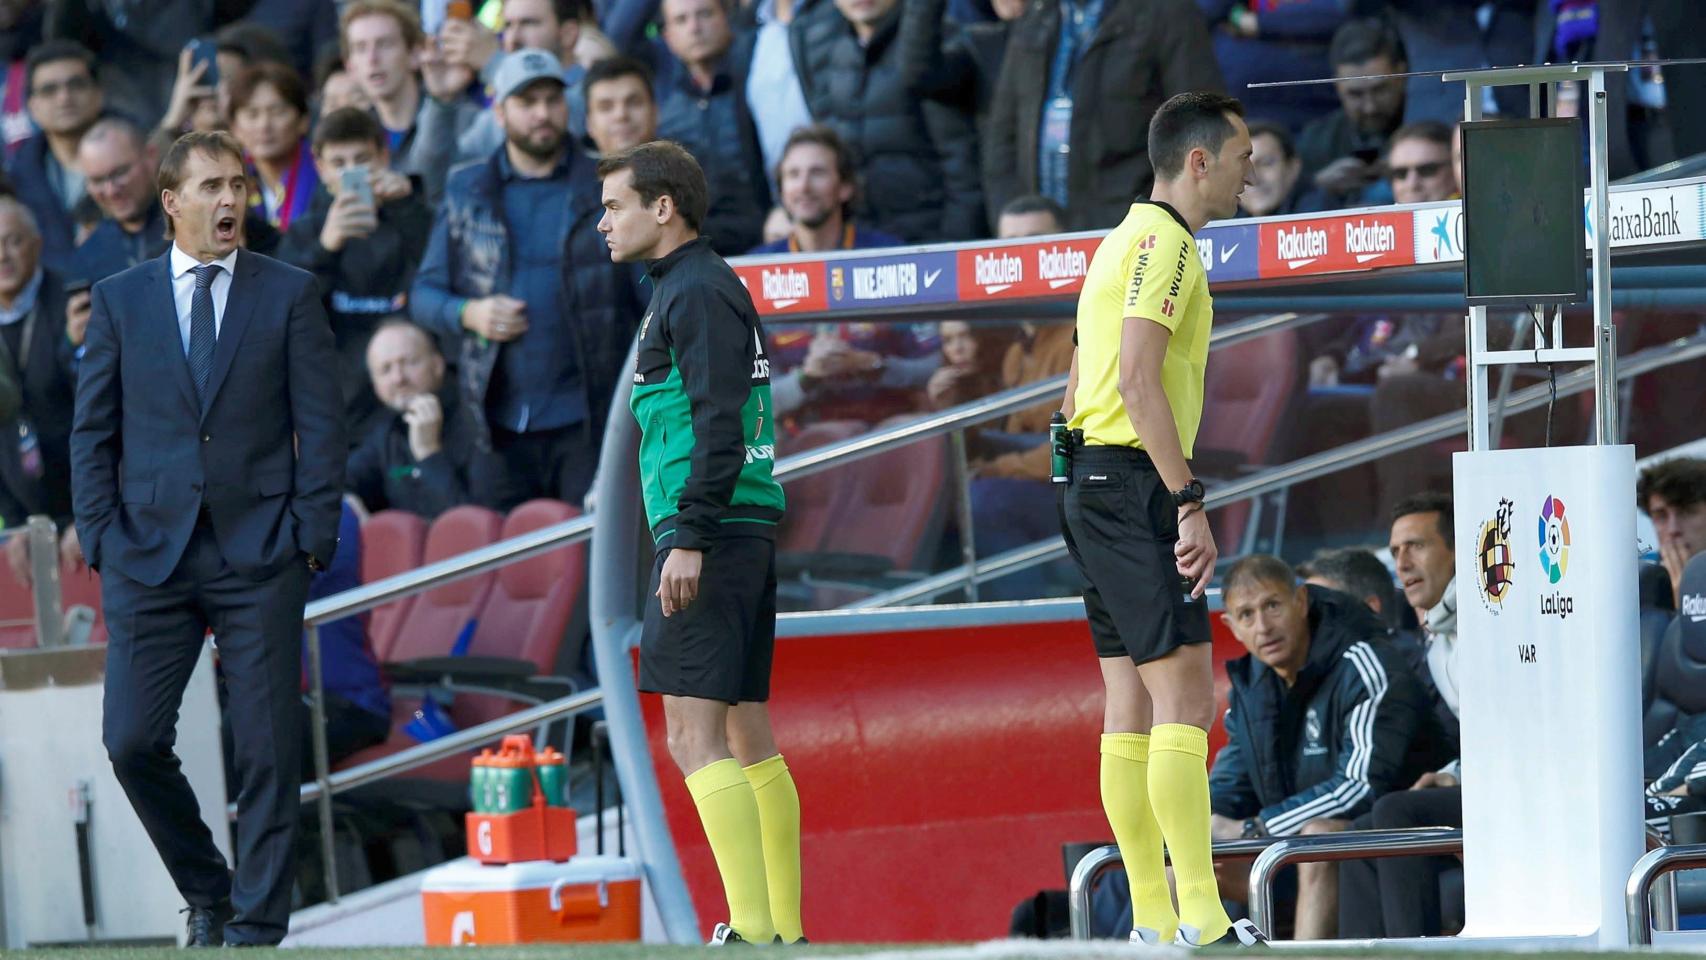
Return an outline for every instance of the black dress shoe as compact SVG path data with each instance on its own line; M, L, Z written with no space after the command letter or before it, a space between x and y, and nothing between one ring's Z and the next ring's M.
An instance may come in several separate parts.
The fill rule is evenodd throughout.
M209 947L221 947L224 943L224 929L235 913L227 900L213 905L204 907L191 906L182 911L188 915L186 926L186 946L194 948Z

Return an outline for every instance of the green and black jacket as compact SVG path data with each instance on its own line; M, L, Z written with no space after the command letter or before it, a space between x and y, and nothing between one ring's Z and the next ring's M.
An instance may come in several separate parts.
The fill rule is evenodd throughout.
M640 474L648 523L657 546L704 550L720 536L772 536L786 506L783 491L773 477L774 427L768 360L761 323L747 291L732 270L701 237L647 266L655 288L641 325L630 406L641 428Z

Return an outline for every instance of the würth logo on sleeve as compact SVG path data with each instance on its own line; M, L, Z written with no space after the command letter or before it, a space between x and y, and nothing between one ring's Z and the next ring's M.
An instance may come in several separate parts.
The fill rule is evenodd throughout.
M1161 308L1161 313L1166 317L1170 318L1174 316L1176 308L1173 300L1169 298L1164 298Z
M1137 244L1137 248L1141 250L1149 250L1154 248L1156 244L1156 235L1151 233Z

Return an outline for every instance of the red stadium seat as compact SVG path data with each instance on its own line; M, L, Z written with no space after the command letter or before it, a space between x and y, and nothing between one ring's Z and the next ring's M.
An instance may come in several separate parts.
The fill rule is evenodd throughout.
M828 548L826 541L834 525L843 490L843 468L837 467L786 483L787 511L777 534L777 552L810 552ZM817 423L805 428L777 452L783 456L850 439L868 430L869 426L862 421L842 420Z
M1203 475L1223 480L1250 467L1272 463L1301 373L1297 333L1286 329L1215 350L1208 361L1203 417L1195 444L1193 464ZM1255 502L1246 501L1217 510L1211 515L1221 556L1233 556L1249 548L1245 543Z
M409 607L386 654L377 656L385 663L398 663L414 659L447 656L466 625L477 618L497 580L496 571L453 582L418 595ZM427 533L422 563L432 563L485 546L496 540L503 521L502 515L482 507L461 505L438 516ZM393 693L393 731L385 743L361 751L339 764L342 769L398 752L417 742L401 729L411 721L420 698ZM451 781L465 781L469 771L466 758L451 757L410 772L410 777Z
M584 543L555 550L498 570L496 585L483 606L468 655L524 661L540 676L553 675L576 608L585 592L587 549ZM534 500L518 506L505 520L501 538L508 539L580 516L579 510L558 500ZM458 693L451 716L463 729L512 712L521 706L512 698ZM566 694L574 689L566 683L555 693Z
M900 571L926 569L937 546L947 512L943 508L948 496L948 437L940 436L914 442L884 453L853 462L839 470L846 495L823 549L839 552L885 557Z
M0 569L0 649L23 649L37 646L32 592L29 586L21 583L14 577L9 569Z
M414 513L398 510L386 510L370 517L361 524L361 581L370 583L417 568L422 564L427 534L427 521ZM399 630L417 598L408 597L373 609L368 615L368 633L376 659L387 660Z

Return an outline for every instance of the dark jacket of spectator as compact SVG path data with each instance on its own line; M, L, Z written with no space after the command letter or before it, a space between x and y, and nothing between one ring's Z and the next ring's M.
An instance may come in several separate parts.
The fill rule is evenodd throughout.
M39 133L19 145L8 166L8 171L16 197L34 214L42 239L41 262L52 269L67 265L74 250L76 224L73 216L51 184L48 171L51 152L45 135Z
M1272 669L1248 655L1226 664L1231 687L1226 723L1229 740L1214 761L1209 782L1213 812L1238 820L1258 816L1271 836L1295 835L1308 821L1319 818L1352 819L1369 809L1380 795L1410 786L1421 774L1437 768L1438 751L1426 694L1400 653L1385 640L1386 628L1363 603L1344 594L1309 585L1310 646L1306 663L1290 689Z
M0 516L8 527L23 523L30 514L45 514L63 523L72 516L69 443L74 405L75 376L73 350L65 335L67 298L62 275L43 268L33 311L9 328L2 328L9 356L17 363L14 372L23 394L19 421L6 423L0 442ZM23 421L29 422L35 450L27 456L21 448Z
M333 198L327 190L317 190L308 212L294 220L278 246L277 257L315 274L340 353L342 382L345 388L347 422L353 435L377 409L366 371L365 350L375 328L387 317L406 314L409 290L432 229L433 211L420 196L418 179L415 194L378 206L378 227L367 237L349 239L337 253L326 250L319 241Z
M1464 70L1532 62L1535 4L1532 0L1495 0L1489 5L1480 0L1387 0L1377 5L1368 5L1372 14L1382 8L1388 10L1401 39L1411 71ZM1443 83L1435 76L1417 76L1407 80L1405 123L1431 119L1450 124L1463 116L1464 88L1461 82ZM1526 116L1528 92L1524 87L1505 87L1493 94L1505 116ZM1599 59L1628 60L1635 52L1632 45L1627 51L1606 51ZM1491 15L1483 29L1481 7L1490 7ZM1601 2L1600 24L1606 23L1607 5Z
M165 113L181 50L190 40L210 34L216 26L241 18L253 4L248 0L62 0L44 4L48 9L45 27L47 37L77 40L96 54L101 65L99 73L108 108L127 114L150 127Z
M351 455L346 468L346 489L358 496L370 511L393 509L409 511L430 520L454 506L489 502L489 477L484 457L477 445L478 428L467 405L459 401L455 387L439 391L443 420L439 452L417 461L408 442L409 427L400 414L392 413L368 432Z
M658 138L676 141L691 152L704 169L709 189L709 205L702 230L720 256L738 256L762 240L764 219L770 208L769 188L756 131L747 104L745 83L751 48L751 35L737 36L708 93L699 88L686 68L670 57L658 77Z
M329 700L335 698L384 719L381 730L389 726L391 711L390 692L380 670L367 635L364 615L353 615L320 626L323 684ZM360 587L361 547L359 518L347 502L342 507L339 528L340 545L327 569L315 574L310 583L309 600L317 600ZM304 693L308 692L311 679L304 643L303 660Z
M1278 122L1295 131L1338 107L1331 85L1278 88L1248 89L1250 83L1298 80L1315 80L1332 76L1326 51L1334 32L1348 17L1347 0L1289 0L1283 3L1258 3L1256 36L1249 36L1232 29L1229 18L1234 8L1248 8L1247 0L1196 0L1211 28L1215 58L1221 67L1227 88L1242 100L1249 116Z
M432 228L430 240L410 294L411 319L448 342L461 342L457 369L462 401L472 407L480 449L491 449L485 404L500 350L506 346L467 333L459 321L463 301L506 291L512 267L502 196L501 150L485 161L460 168L452 174ZM592 424L602 427L642 309L629 265L611 263L607 246L595 227L602 216L600 184L594 175L592 158L570 149L572 184L562 270L562 315L569 320ZM530 318L530 326L543 322L538 318Z
M102 219L73 253L67 273L71 278L96 282L163 253L169 241L164 236L165 218L162 209L157 201L151 208L145 226L135 234L127 232L117 221L110 218Z
M866 188L861 219L911 242L966 239L982 236L984 224L975 127L966 104L924 95L942 46L912 42L923 29L936 34L940 26L926 22L934 5L902 2L888 14L867 45L861 45L852 26L831 3L821 2L797 11L790 27L790 42L802 89L814 118L835 128L860 159L859 171Z
M1072 72L1073 105L1069 137L1068 210L1071 230L1110 227L1120 222L1134 199L1146 195L1154 179L1146 148L1149 120L1167 98L1185 91L1223 91L1222 77L1202 15L1189 0L1106 0L1097 31ZM1035 0L1022 18L1014 22L989 118L983 154L983 181L991 216L1015 196L1039 192L1038 152L1050 66L1056 53L1062 23L1060 4Z

